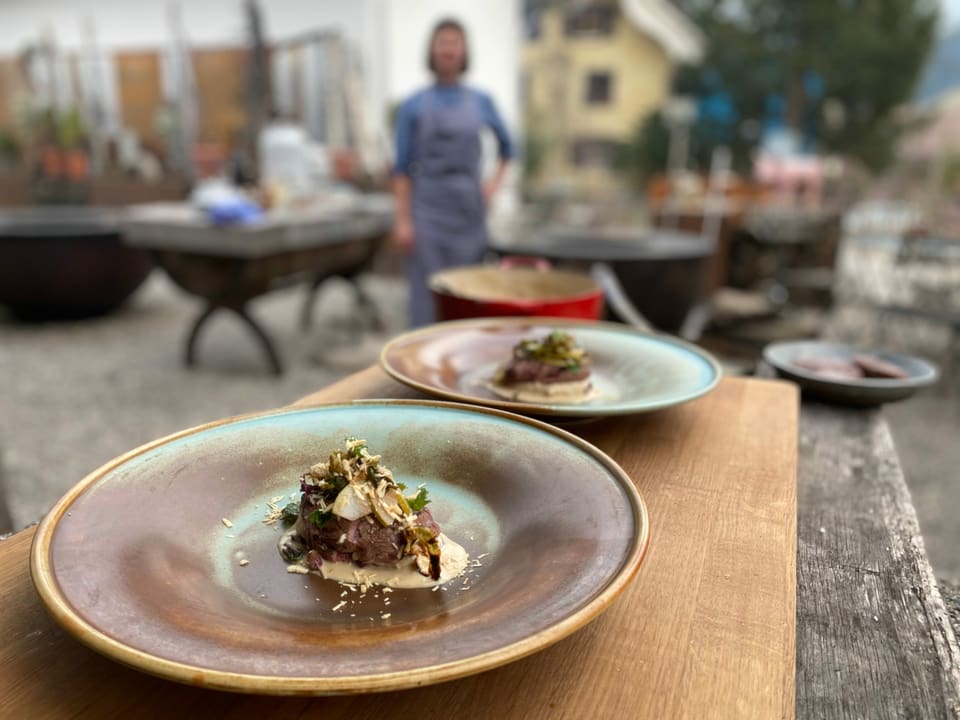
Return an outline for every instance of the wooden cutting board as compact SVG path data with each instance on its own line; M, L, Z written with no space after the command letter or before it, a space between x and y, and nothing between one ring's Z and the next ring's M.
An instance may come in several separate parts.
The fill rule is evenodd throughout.
M253 698L181 686L128 670L87 650L50 621L31 585L26 561L30 530L0 544L0 637L0 707L9 717L72 716L190 716L350 718L525 718L793 718L795 699L796 503L798 397L794 386L776 381L724 379L712 394L686 405L647 415L613 418L567 427L613 456L634 480L648 504L652 530L649 553L635 581L606 613L583 629L541 653L481 675L421 689L366 696L309 699ZM297 406L362 398L420 397L372 367L297 402Z

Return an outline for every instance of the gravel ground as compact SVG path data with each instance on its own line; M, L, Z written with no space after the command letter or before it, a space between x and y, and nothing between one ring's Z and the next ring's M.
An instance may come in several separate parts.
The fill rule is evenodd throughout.
M960 583L941 580L939 586L952 626L956 634L960 628Z
M936 385L921 391L908 400L886 406L885 411L917 513L929 558L938 576L960 581L960 514L960 445L957 441L957 433L960 428L960 346L950 352L952 337L943 325L912 319L879 315L868 307L847 306L835 315L826 336L834 340L923 356L938 364L942 374Z
M939 577L949 579L960 587L960 513L960 446L957 442L957 432L960 427L960 398L957 376L947 378L909 401L892 406L886 411L900 459L918 516L921 530L932 566Z
M844 342L923 356L937 363L942 373L938 383L908 400L886 406L886 414L918 516L928 555L936 574L960 588L960 514L960 444L956 441L960 424L960 333L954 335L944 323L876 311L877 305L896 304L924 307L936 302L935 307L957 311L957 290L960 286L960 262L896 263L896 244L882 237L872 237L847 239L840 250L836 288L839 302L823 335Z
M226 312L213 317L200 339L198 366L188 371L181 362L186 332L201 305L177 289L157 271L122 310L108 316L79 322L26 325L0 320L0 486L9 517L0 516L0 530L19 529L39 519L65 490L99 465L140 444L184 428L231 415L282 406L374 361L386 336L403 328L405 313L405 288L397 278L364 277L363 284L374 298L390 333L363 331L354 316L350 286L336 280L328 282L317 299L314 329L302 333L297 326L304 287L279 291L259 299L252 307L276 341L288 371L280 378L271 375L260 348L244 326Z

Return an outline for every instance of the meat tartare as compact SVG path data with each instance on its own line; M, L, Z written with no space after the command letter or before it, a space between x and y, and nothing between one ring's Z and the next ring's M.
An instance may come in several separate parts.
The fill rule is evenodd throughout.
M875 379L904 379L908 377L908 373L899 366L871 355L855 354L850 359L822 356L810 356L794 358L791 363L795 366L829 379L844 380L868 378Z
M571 334L555 329L542 339L524 339L513 348L511 359L498 369L490 385L491 390L498 395L507 399L527 402L580 403L589 401L594 395L591 379L591 358L583 348L578 347Z
M466 551L444 535L426 506L430 502L426 488L422 485L409 495L405 486L395 480L391 471L380 463L380 456L371 454L364 440L351 438L346 440L344 449L331 452L327 461L313 465L300 479L301 501L286 511L294 520L292 527L281 537L278 545L281 556L290 564L292 572L317 572L325 577L352 582L362 579L368 583L410 587L435 585L456 577L465 569L468 559Z

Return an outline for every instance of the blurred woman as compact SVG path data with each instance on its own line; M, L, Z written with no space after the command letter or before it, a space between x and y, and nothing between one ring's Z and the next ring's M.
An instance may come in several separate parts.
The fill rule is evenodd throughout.
M396 125L396 160L393 183L396 205L394 240L396 247L406 255L406 272L411 291L410 317L413 327L434 321L434 304L427 284L430 274L446 268L479 262L487 242L485 213L488 204L500 185L513 152L510 138L490 95L461 84L461 77L470 64L464 27L454 19L440 21L433 29L428 49L428 66L436 79L433 85L412 95L399 108ZM484 184L481 174L481 129L490 127L497 137L499 161L492 176Z

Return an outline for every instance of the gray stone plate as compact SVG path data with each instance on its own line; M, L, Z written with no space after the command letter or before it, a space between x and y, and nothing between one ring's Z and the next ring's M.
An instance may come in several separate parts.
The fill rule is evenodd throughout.
M940 375L935 365L923 359L903 354L820 341L787 341L774 343L765 347L763 353L764 360L776 369L778 374L797 383L806 394L842 404L861 406L869 406L901 400L910 396L918 389L933 384ZM865 354L896 365L908 373L908 377L903 379L862 378L858 379L838 379L822 376L812 371L794 365L793 360L803 357L821 357L849 360L856 354Z

